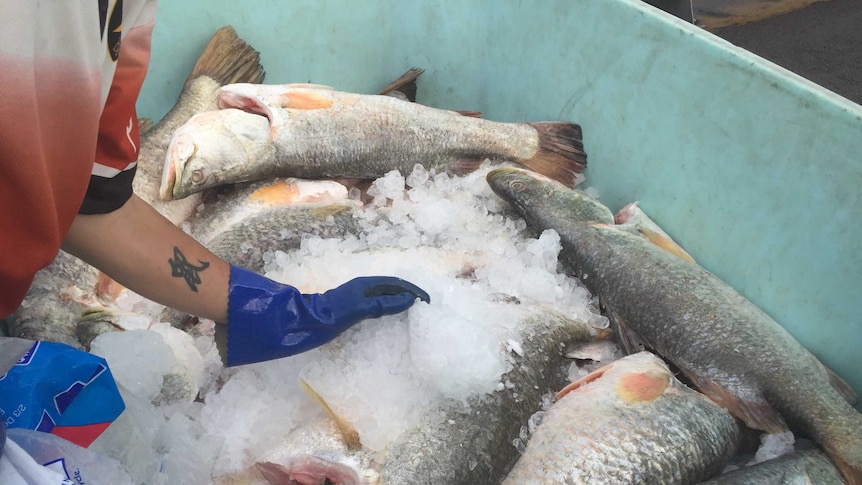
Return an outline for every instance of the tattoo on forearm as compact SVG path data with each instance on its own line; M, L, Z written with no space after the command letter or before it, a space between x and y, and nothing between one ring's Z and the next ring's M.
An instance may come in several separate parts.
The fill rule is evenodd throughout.
M197 292L197 285L201 283L199 272L209 268L209 263L199 260L200 266L192 266L186 259L184 255L176 245L174 248L174 257L168 260L172 270L172 277L183 277L192 291Z

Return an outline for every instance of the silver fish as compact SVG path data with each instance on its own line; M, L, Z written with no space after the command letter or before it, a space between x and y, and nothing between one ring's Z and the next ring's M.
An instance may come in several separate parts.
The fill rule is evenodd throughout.
M473 397L466 408L462 402L445 405L422 419L421 423L400 435L379 452L363 448L360 436L351 431L349 424L333 419L314 421L286 436L282 445L261 459L255 468L233 477L222 477L215 483L280 484L319 484L328 481L345 485L445 483L453 484L499 483L519 455L512 443L530 416L539 408L543 395L566 383L563 350L568 343L606 337L608 333L552 312L533 309L524 313L522 347L512 354L512 370L501 377L501 381L511 383L498 391Z
M821 451L817 449L809 449L802 451L797 451L751 466L732 471L702 483L706 485L828 485L840 485L844 483L839 472L829 458Z
M485 159L507 160L547 174L571 186L579 180L586 163L580 125L562 122L532 123L505 123L486 120L404 101L388 96L355 94L324 89L314 89L291 86L237 84L223 87L220 104L225 109L198 114L175 132L164 167L160 195L166 200L186 197L209 187L275 177L326 178L346 177L375 179L395 169L409 175L416 163L441 171L448 168L457 173L473 170Z
M661 248L642 237L603 222L579 218L576 214L585 212L582 207L601 204L536 173L514 168L502 168L489 173L487 179L495 193L510 203L535 231L554 229L560 234L562 245L561 260L598 297L610 317L624 334L634 334L651 349L678 367L697 388L753 428L773 433L785 431L789 423L819 443L835 463L848 483L862 483L862 415L851 406L856 397L852 389L764 312L710 272Z
M627 356L591 373L561 390L529 440L525 452L502 483L506 485L523 484L690 484L718 474L734 454L741 439L741 428L727 411L677 380L662 360L648 351Z

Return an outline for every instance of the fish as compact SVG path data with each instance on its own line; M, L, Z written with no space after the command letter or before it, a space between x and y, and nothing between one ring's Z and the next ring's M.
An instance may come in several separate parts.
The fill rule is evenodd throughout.
M226 26L217 31L204 49L189 76L173 108L156 125L145 124L145 131L141 137L140 149L133 186L134 193L151 204L172 222L178 224L190 216L199 202L197 196L180 201L165 202L158 198L158 189L164 157L172 132L198 111L216 108L220 85L235 82L262 82L265 73L259 61L259 53L237 36L233 28ZM78 337L78 321L88 306L110 306L121 287L93 267L61 249L52 264L38 271L22 304L7 320L10 335L28 339L61 342L79 349L85 349ZM85 330L86 340L90 340L93 335L93 327Z
M202 206L189 222L189 234L220 257L233 264L242 266L253 271L262 271L261 262L245 255L249 248L255 248L259 258L261 252L298 249L301 236L343 237L349 234L356 235L359 229L351 216L362 205L349 199L347 188L338 182L327 180L312 181L292 178L261 181L233 186L223 193L214 193L204 200Z
M544 414L540 423L530 437L523 455L503 481L502 485L529 484L691 484L718 474L736 452L742 437L741 427L729 412L679 381L660 358L649 352L639 352L625 357L595 371L565 387L556 394L554 403Z
M238 36L232 26L224 26L216 31L203 51L186 80L176 103L163 118L152 126L148 126L142 135L136 175L133 181L133 191L173 223L177 225L193 215L202 195L191 197L183 201L164 201L159 196L159 187L161 180L161 170L173 133L196 114L217 109L221 86L237 83L261 83L265 78L266 72L260 62L260 53Z
M175 132L163 169L160 196L165 200L181 199L208 188L275 177L376 179L395 169L408 175L416 164L440 171L449 170L457 174L472 172L486 159L512 162L549 175L572 187L581 180L587 157L583 146L581 125L568 122L506 123L477 118L381 95L368 95L292 86L235 84L221 88L220 110L197 114Z
M509 352L507 344L501 344L501 351L506 351L512 359L511 370L501 376L497 391L472 397L466 406L461 402L448 402L420 419L419 423L399 435L379 450L373 450L362 445L362 435L350 431L350 424L328 413L289 433L278 447L260 457L254 467L234 476L217 477L214 483L279 484L317 484L330 482L348 485L441 483L454 484L499 483L519 456L514 443L531 415L540 408L543 395L560 388L567 382L563 351L570 343L608 338L609 333L551 310L538 308L520 309L519 305L507 304L516 312L523 311L521 319L521 344Z
M639 341L674 365L698 389L752 428L772 433L782 432L792 427L809 436L823 448L850 484L862 484L862 415L851 405L857 400L853 389L820 361L771 317L711 272L662 248L645 238L607 223L578 217L601 203L537 173L506 166L489 172L486 179L494 192L513 207L535 233L552 228L560 235L562 248L559 261L595 295L619 333L635 335L634 339L622 338L623 342Z
M814 485L840 485L844 483L839 472L829 458L821 451L816 448L792 452L764 462L725 473L708 481L702 482L702 485Z

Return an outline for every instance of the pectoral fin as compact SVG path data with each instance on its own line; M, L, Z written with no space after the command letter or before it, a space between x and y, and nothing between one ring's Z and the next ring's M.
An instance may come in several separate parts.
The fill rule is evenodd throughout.
M741 420L750 428L762 430L768 433L778 433L787 431L788 427L782 416L775 410L758 390L748 389L744 391L745 397L740 396L741 390L733 391L716 382L699 376L696 372L680 367L683 373L695 387L717 404L726 409L734 416Z
M287 108L303 110L324 109L329 108L333 106L333 100L324 94L313 90L290 90L280 95L279 99L281 108Z
M655 245L688 262L695 263L695 261L685 250L669 237L663 234L646 227L638 227L638 232L644 237Z
M334 412L326 402L304 379L300 378L300 382L303 389L310 397L323 407L328 416L332 418L342 436L347 447L351 450L357 450L361 448L361 444L359 434L349 423Z

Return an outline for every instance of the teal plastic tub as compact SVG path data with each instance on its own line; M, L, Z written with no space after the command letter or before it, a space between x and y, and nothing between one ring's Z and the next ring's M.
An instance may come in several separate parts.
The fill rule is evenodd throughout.
M158 119L171 107L193 62L216 29L228 24L260 52L269 83L316 82L353 92L374 92L413 65L427 69L419 81L419 101L436 107L482 111L485 118L501 121L571 120L582 124L589 161L586 185L598 188L601 198L613 211L634 200L701 263L766 311L858 391L862 391L862 225L860 219L862 180L862 107L769 62L638 0L404 1L380 0L371 2L298 0L210 1L162 2L158 16L150 72L140 97L140 115Z

